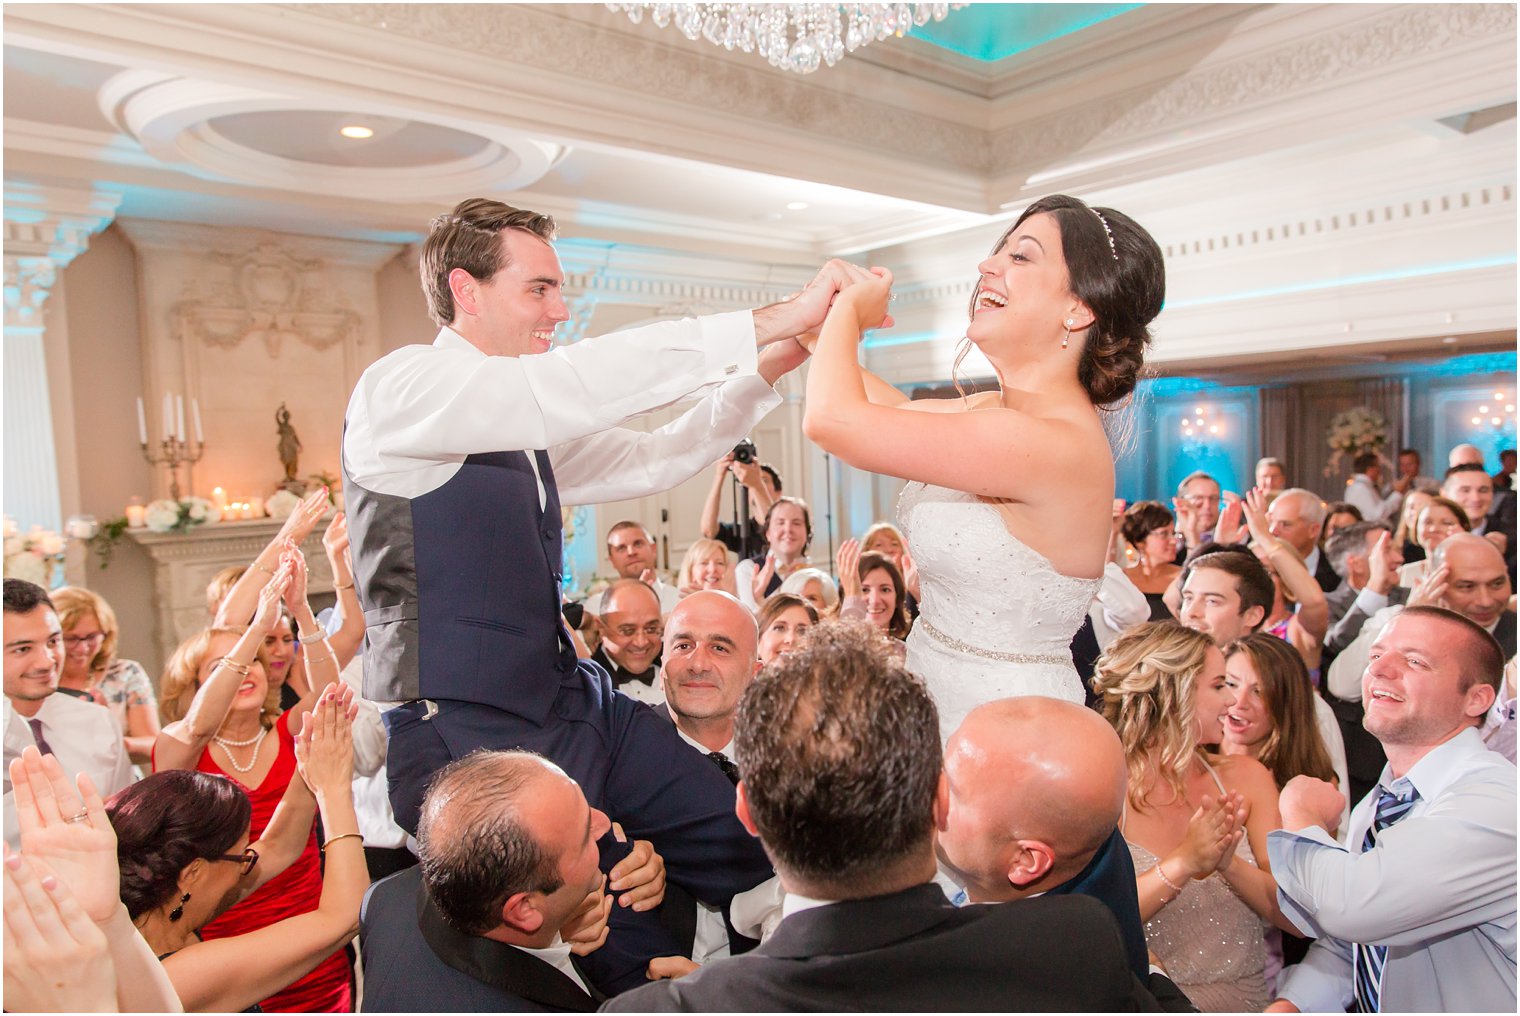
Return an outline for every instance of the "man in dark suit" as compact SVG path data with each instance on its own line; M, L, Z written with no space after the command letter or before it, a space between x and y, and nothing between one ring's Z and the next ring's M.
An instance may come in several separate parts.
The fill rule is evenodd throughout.
M1130 971L1119 927L1107 907L1086 896L1049 896L1010 906L953 906L935 884L934 831L944 826L949 795L941 764L937 711L924 685L902 667L877 633L863 625L841 624L814 628L806 646L774 661L754 682L740 705L735 743L741 775L737 809L741 821L759 835L788 893L779 929L752 953L713 962L684 977L637 988L607 1003L608 1011L1025 1010L1157 1010L1157 1002Z
M596 1003L563 935L578 927L593 949L598 932L605 933L608 897L603 896L597 840L611 828L607 815L589 806L576 783L546 759L524 752L480 751L451 764L439 773L422 805L418 834L420 864L375 883L366 895L361 914L365 1012L424 1011L592 1011Z
M1267 509L1271 534L1289 542L1303 559L1305 566L1315 578L1323 591L1330 592L1339 585L1340 579L1321 552L1318 545L1325 517L1325 507L1318 495L1304 488L1291 488L1281 492Z
M948 740L944 756L950 808L937 844L940 863L964 889L964 903L1006 903L1040 895L1074 893L1092 896L1109 907L1120 924L1131 968L1142 981L1149 977L1148 951L1140 917L1134 865L1119 830L1128 779L1123 747L1110 724L1091 709L1056 699L1029 696L992 701L973 710Z

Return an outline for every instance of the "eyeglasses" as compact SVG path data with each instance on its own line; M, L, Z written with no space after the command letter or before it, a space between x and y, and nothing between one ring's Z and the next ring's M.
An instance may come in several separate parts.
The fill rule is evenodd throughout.
M86 645L97 645L103 643L106 637L105 632L98 632L90 635L78 636L64 636L63 641L66 646L70 648Z
M257 864L260 855L256 849L248 847L241 854L233 855L227 854L219 855L215 860L241 863L240 876L247 876Z

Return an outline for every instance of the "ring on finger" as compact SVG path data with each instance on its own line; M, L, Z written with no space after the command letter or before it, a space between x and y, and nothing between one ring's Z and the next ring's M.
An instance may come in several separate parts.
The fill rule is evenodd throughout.
M87 821L89 817L88 809L81 809L79 812L65 819L65 823L77 823Z

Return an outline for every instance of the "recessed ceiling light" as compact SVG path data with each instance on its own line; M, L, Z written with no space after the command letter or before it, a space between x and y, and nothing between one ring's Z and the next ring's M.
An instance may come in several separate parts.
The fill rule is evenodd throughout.
M797 211L806 210L809 206L808 202L798 201L789 202L785 207L790 211Z
M374 136L374 130L368 127L360 125L347 125L340 128L339 133L346 138L359 140L368 139Z

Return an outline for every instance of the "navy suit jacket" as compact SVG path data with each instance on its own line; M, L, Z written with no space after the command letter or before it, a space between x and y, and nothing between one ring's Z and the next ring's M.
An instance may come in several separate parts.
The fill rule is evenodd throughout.
M1123 837L1116 828L1106 843L1097 851L1084 869L1071 879L1048 891L1046 895L1080 894L1093 897L1106 905L1118 921L1131 969L1143 983L1149 976L1149 954L1139 909L1136 874L1131 854Z

